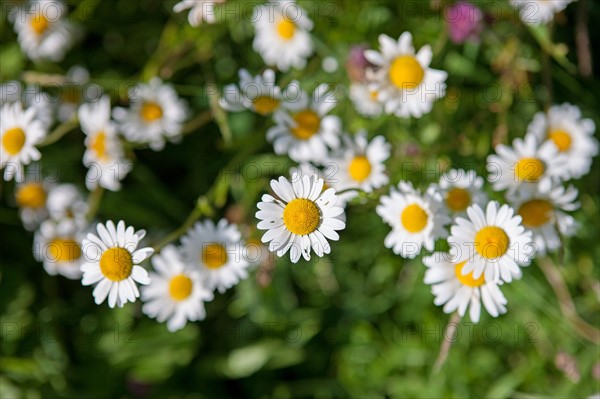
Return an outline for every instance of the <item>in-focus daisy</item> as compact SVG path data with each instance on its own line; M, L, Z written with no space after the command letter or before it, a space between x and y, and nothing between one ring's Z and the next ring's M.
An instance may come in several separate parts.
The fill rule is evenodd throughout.
M232 84L225 87L223 96L220 100L220 105L225 109L229 111L240 111L248 109L262 115L267 115L271 114L279 108L282 102L282 94L281 90L275 83L275 74L273 70L269 69L265 70L262 75L257 75L253 77L246 69L239 69L239 76L240 80L239 85Z
M542 254L558 249L561 245L560 235L568 237L574 235L578 226L574 218L564 212L573 211L579 208L579 204L576 200L579 192L572 186L566 188L561 185L546 182L539 185L534 193L529 193L524 196L515 196L509 197L509 201L516 211L522 218L522 225L532 232L537 254Z
M226 1L224 0L182 0L173 6L173 11L177 13L181 12L187 9L190 9L188 17L189 24L195 27L199 26L204 21L208 23L212 23L216 22L215 5Z
M288 154L291 159L297 162L310 161L321 162L327 159L329 149L336 149L339 145L339 136L341 132L341 119L337 116L328 114L335 106L337 102L332 93L328 93L328 84L321 84L316 88L310 100L307 93L302 90L298 90L293 101L291 99L286 105L286 110L282 109L274 114L276 125L267 130L267 139L273 143L274 150L278 155Z
M54 108L52 102L52 97L47 93L42 91L38 85L31 85L23 86L19 81L10 81L0 85L0 104L21 102L22 106L27 109L31 108L35 109L36 113L34 119L39 120L47 130L53 122L54 116Z
M338 240L340 235L335 231L345 229L345 224L341 219L344 214L344 209L336 204L338 199L333 188L323 191L324 181L316 176L302 176L294 174L291 182L282 176L277 180L271 180L271 188L277 197L265 194L257 205L259 210L256 214L256 218L260 220L257 227L261 230L267 230L262 238L262 242L269 243L269 251L274 252L281 257L289 250L291 260L294 264L303 256L306 260L310 260L312 249L319 258L329 253L331 249L327 240Z
M63 221L46 220L41 225L34 238L34 255L37 261L43 262L44 268L48 274L53 275L59 274L74 280L81 278L81 272L80 268L84 261L81 244L83 237L81 231L76 228L74 224Z
M196 223L181 240L181 249L185 262L194 267L199 271L206 286L211 291L217 289L221 294L242 280L248 277L247 269L249 265L244 255L245 246L239 230L236 225L228 223L226 219L221 219L216 225L210 220Z
M565 178L579 178L588 173L592 163L592 158L598 154L598 140L594 138L595 124L591 119L582 118L580 109L576 106L564 102L564 104L550 107L547 114L540 112L535 115L527 130L528 134L534 135L540 142L551 141L561 154L566 155L566 163L563 167L566 169Z
M386 236L384 243L387 248L391 248L394 253L406 258L413 258L417 256L423 246L431 252L434 248L435 239L447 237L447 231L444 226L449 222L449 218L445 212L440 193L430 188L423 195L409 183L401 181L398 185L398 190L392 189L389 195L382 196L379 204L376 209L377 214L388 224L392 227L392 231Z
M314 52L309 32L314 26L306 11L296 4L294 0L271 0L266 4L255 7L252 21L256 30L253 47L262 57L266 64L275 66L282 71L286 71L293 67L299 69L304 69L307 58Z
M383 110L383 106L378 97L378 92L370 87L369 83L351 83L349 90L349 96L357 111L362 115L369 117L375 117L380 116Z
M186 117L187 104L178 97L173 87L162 82L159 78L152 78L148 84L140 84L129 92L130 108L126 109L118 107L113 110L113 115L120 124L121 129L127 140L139 143L148 143L151 149L158 151L164 148L166 138L175 143L181 138L182 125Z
M44 138L47 132L45 127L41 121L35 119L36 111L34 108L28 108L24 110L20 102L16 102L11 104L4 104L0 111L0 170L4 168L4 179L8 181L14 178L19 182L23 181L23 165L27 165L32 161L36 161L41 158L41 154L35 146Z
M110 98L105 95L96 103L83 104L80 108L78 113L82 131L86 134L85 144L86 148L83 158L83 163L89 169L86 178L86 187L90 190L94 190L98 185L113 191L120 190L121 182L132 168L131 162L125 158L123 149L117 134L117 126L111 119Z
M524 139L516 138L511 147L499 143L495 148L496 153L487 157L488 180L493 184L493 188L498 191L508 189L509 195L517 192L534 191L537 184L547 179L554 180L564 179L567 175L565 154L560 154L553 142L547 141L540 144L534 135L526 135Z
M472 170L466 171L462 169L451 169L441 176L438 186L442 196L445 206L453 216L461 215L465 215L468 207L474 204L484 206L487 201L487 197L482 188L484 181L482 177L477 176L476 172Z
M24 226L29 231L35 230L48 216L48 212L46 208L46 203L49 191L52 185L49 181L38 175L36 178L26 178L24 182L16 185L15 192L15 196L16 202L19 207L19 213Z
M67 7L61 0L38 0L32 2L28 10L20 9L14 21L14 27L22 50L31 60L46 59L57 62L62 60L66 52L72 45L74 33L73 27L66 17L67 11Z
M483 275L478 278L473 278L473 273L463 274L462 269L464 262L458 263L451 263L452 257L449 253L436 252L429 256L424 257L423 262L427 268L424 278L424 283L432 285L432 292L435 296L434 303L438 306L444 305L443 310L447 315L457 310L460 317L463 317L468 307L471 322L478 323L480 318L481 302L489 314L494 317L506 313L507 300L502 293L497 283L487 281Z
M429 45L423 46L416 54L412 42L412 35L408 32L403 32L397 41L388 36L383 34L379 36L380 52L369 50L365 51L365 56L377 69L368 70L367 77L374 81L370 90L375 90L379 101L384 104L384 112L401 117L420 117L424 114L430 112L435 100L444 96L446 87L445 82L448 74L444 71L429 68L432 56L432 51Z
M448 241L451 247L450 252L456 263L465 262L462 271L463 276L473 272L473 278L478 279L483 275L486 282L497 282L501 280L508 282L521 277L521 271L519 266L528 266L535 251L531 238L532 234L523 227L521 217L515 214L514 210L508 205L500 206L498 202L492 201L487 204L485 212L479 205L473 205L467 208L468 219L460 217L456 218L456 224L452 226Z
M141 288L141 298L144 303L142 310L145 314L161 323L167 321L167 327L169 331L173 332L183 328L188 321L195 321L204 319L206 315L204 303L213 299L213 292L204 287L200 272L186 267L177 248L172 245L168 245L158 254L154 255L151 260L156 272L149 272L150 284Z
M86 286L96 284L93 293L96 304L101 304L108 296L108 305L112 308L116 306L122 307L126 302L134 302L140 294L136 284L149 284L150 280L147 271L138 265L152 255L154 250L148 247L138 249L138 245L146 234L144 230L135 231L133 227L125 227L124 221L119 221L116 227L112 221L108 221L106 224L98 223L96 227L98 235L89 233L82 243L84 262L81 268L82 274L82 284Z
M87 223L86 216L88 209L88 204L77 187L72 184L64 183L52 187L49 191L46 204L50 217L57 221L69 221L80 228L85 227Z
M554 19L554 14L565 9L573 0L509 0L512 6L518 9L521 20L526 24L531 25L535 25L546 24Z

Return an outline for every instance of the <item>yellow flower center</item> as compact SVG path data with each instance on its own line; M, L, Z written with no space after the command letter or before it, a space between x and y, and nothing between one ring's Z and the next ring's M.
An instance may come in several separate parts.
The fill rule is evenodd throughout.
M402 224L406 230L412 233L416 233L423 230L427 224L428 220L428 215L422 207L417 204L411 204L406 207L403 211L401 215L401 220Z
M466 275L462 275L462 269L466 262L464 261L455 265L455 272L456 276L460 283L466 286L473 287L477 287L482 285L485 283L485 279L483 273L479 278L475 279L472 272Z
M294 136L299 139L306 140L315 134L319 130L320 124L320 118L314 111L310 110L305 110L296 114L293 118L296 124L296 127L290 129Z
M26 183L18 188L16 195L16 199L17 203L20 207L27 208L34 208L38 209L44 207L46 202L47 195L45 190L42 184L38 183Z
M495 226L487 226L477 232L475 238L475 249L481 256L487 259L494 259L503 255L507 252L509 245L509 238L503 229Z
M217 269L221 267L227 263L228 257L225 247L223 245L215 243L211 243L204 246L201 257L204 264L210 269Z
M26 137L25 133L22 129L17 127L6 130L4 135L2 139L2 143L5 150L9 155L15 155L19 153L24 145L26 140Z
M48 247L49 254L53 260L58 263L68 263L73 262L81 257L81 247L76 241L71 238L56 238L49 242Z
M545 171L545 167L543 162L536 158L523 158L517 162L515 170L516 176L519 181L533 182L538 181Z
M95 152L98 158L103 159L107 159L106 148L106 134L103 132L101 132L96 134L90 143L89 148Z
M283 212L283 220L286 227L291 233L298 235L306 235L311 233L316 230L319 225L321 215L318 207L314 202L304 198L299 198L291 201L287 204Z
M190 278L183 274L179 274L171 279L169 285L169 293L172 299L176 301L181 301L189 297L192 291L193 286L192 281Z
M517 213L522 217L522 222L524 226L529 228L542 226L550 221L553 215L553 207L551 203L545 200L538 199L534 199L526 202L521 205Z
M133 261L131 253L126 249L118 247L113 247L105 251L102 255L100 261L100 268L103 275L110 280L115 282L123 280L130 276L133 266Z
M253 99L253 104L256 112L262 115L266 115L270 114L278 108L280 104L279 100L277 100L269 96L260 96Z
M471 202L471 198L470 194L467 189L459 188L455 187L448 191L446 199L447 206L453 211L458 212L463 211L469 206Z
M30 25L34 32L39 36L43 34L48 28L50 24L50 22L45 17L42 13L40 13L33 17L30 21Z
M392 63L388 72L390 81L399 89L414 89L421 83L424 77L424 71L418 61L412 56L406 55L397 57Z
M147 122L152 122L156 120L161 118L163 113L162 108L157 104L153 102L147 102L142 105L140 113L143 120Z
M296 26L293 22L286 18L282 18L277 24L277 31L280 37L285 40L289 40L294 36L296 28Z
M554 142L560 152L566 151L571 147L572 141L571 136L566 131L562 130L555 130L550 132L548 136L550 140Z
M370 99L373 101L377 101L378 99L378 91L374 90L373 90L369 92L370 96Z
M353 180L360 182L364 181L371 173L371 165L369 161L366 156L357 156L353 158L348 167L348 171Z

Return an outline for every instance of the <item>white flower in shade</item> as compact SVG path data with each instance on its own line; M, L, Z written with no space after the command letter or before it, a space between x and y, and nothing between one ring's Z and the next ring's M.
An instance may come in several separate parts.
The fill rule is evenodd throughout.
M494 189L498 191L508 189L509 195L519 192L534 191L537 184L545 180L560 180L565 178L567 173L565 155L559 153L553 142L547 141L540 144L534 135L526 135L524 139L516 138L511 147L499 143L495 148L496 153L487 157L488 181L492 183Z
M46 59L57 62L62 60L66 52L71 46L73 41L74 35L73 27L66 17L67 11L67 7L61 0L40 0L32 2L27 10L23 9L18 10L14 22L14 27L22 50L31 60Z
M88 210L88 205L78 188L72 184L64 183L52 187L49 191L46 204L50 217L57 221L69 221L77 227L82 228L87 225L86 215Z
M276 125L267 130L267 140L273 143L274 150L278 155L288 154L291 159L297 162L311 161L322 162L326 160L329 149L337 149L341 132L341 119L337 116L328 114L335 106L337 102L333 94L327 92L328 88L327 84L321 84L316 88L310 100L307 93L300 89L295 94L291 94L293 89L287 91L286 98L295 98L295 101L286 102L286 109L281 109L273 115ZM290 85L290 88L295 88L295 85Z
M49 275L55 275L59 274L74 280L81 278L81 272L80 268L84 261L81 244L83 237L82 233L71 223L63 221L46 220L41 225L34 238L34 255L37 261L43 262L44 268Z
M434 304L438 306L444 305L443 311L448 314L457 310L459 315L463 318L468 306L470 321L477 324L480 318L481 302L489 314L494 317L506 313L506 307L507 301L496 283L487 281L483 275L478 278L473 278L473 273L463 274L462 269L464 263L451 263L452 257L449 253L435 252L431 256L427 256L422 260L427 268L424 278L424 282L432 286L432 292L435 296Z
M240 69L239 74L240 81L238 85L232 84L225 87L223 96L220 100L221 107L229 111L241 111L247 109L262 115L270 115L282 105L282 94L281 90L275 83L275 74L273 70L269 69L265 70L262 75L257 75L253 77L246 69Z
M351 83L349 90L349 96L357 111L362 115L369 117L376 117L382 114L383 108L383 104L378 100L378 91L370 89L370 88L368 83Z
M483 207L487 202L487 196L483 190L484 181L482 177L477 176L476 172L472 170L466 171L462 169L451 169L442 175L436 188L440 191L445 206L451 215L456 216L462 216L466 214L466 209L473 204L477 204Z
M417 256L423 246L431 252L434 248L435 239L447 237L447 229L443 226L449 223L449 218L444 209L441 196L436 190L430 189L422 194L409 183L401 181L398 185L398 190L392 188L390 194L382 196L379 204L376 209L377 214L388 224L392 227L392 231L386 236L384 243L387 248L391 248L394 253L406 258L413 258Z
M208 23L212 23L216 22L215 5L226 1L224 0L182 0L175 4L173 8L174 12L178 13L190 8L188 19L190 25L196 27L202 24L202 20Z
M59 121L64 122L68 121L75 116L82 101L82 98L91 99L96 98L93 96L101 93L100 88L95 85L85 86L89 79L89 72L86 68L77 65L70 68L66 75L66 82L61 86L60 103L58 107L58 117Z
M535 25L546 24L553 20L554 14L564 10L567 6L567 5L576 0L510 0L512 6L518 9L521 20L526 24L531 25Z
M113 191L121 189L121 182L132 168L132 164L124 155L124 151L117 135L117 126L111 119L110 98L105 95L98 102L83 104L78 111L81 128L86 136L85 142L86 150L83 157L83 163L89 169L86 178L86 187L90 190L94 190L98 185Z
M292 67L303 70L306 65L306 59L314 52L309 32L313 27L313 23L308 16L308 13L292 0L271 0L266 4L255 7L252 21L256 30L253 47L262 57L266 64L276 66L280 71L287 71Z
M573 217L564 212L577 210L580 204L576 200L579 192L572 185L565 189L562 185L552 184L548 181L538 185L536 191L522 196L512 196L508 199L518 215L522 216L522 225L532 232L537 253L542 255L548 252L556 250L562 245L560 235L567 237L575 234L578 225Z
M451 247L450 252L457 263L465 262L462 270L463 276L473 272L473 278L477 279L483 275L486 282L496 282L500 281L511 282L513 278L519 279L522 273L519 266L527 266L534 255L535 249L531 239L532 235L530 231L526 231L521 222L521 217L514 214L514 210L508 205L500 206L498 202L492 201L487 204L485 212L479 205L473 205L467 208L468 219L460 217L456 218L456 224L452 226L448 241Z
M32 161L36 161L41 158L41 154L35 146L40 143L47 133L44 124L40 121L35 119L36 111L34 108L28 108L24 110L20 102L16 102L12 104L4 104L0 111L0 170L4 168L4 180L8 181L14 178L18 182L23 181L23 165L27 165Z
M320 179L324 180L323 191L331 187L332 187L332 181L336 177L330 175L328 169L327 164L321 167L308 162L303 162L298 165L291 167L289 171L289 175L291 178L294 174L298 174L301 178L305 175L309 177L315 176Z
M377 69L373 70L369 69L367 75L374 83L370 86L370 90L376 91L379 102L383 103L385 112L400 117L419 117L431 111L434 101L445 95L447 72L429 68L432 57L432 51L429 45L423 46L416 54L412 42L412 35L408 32L403 32L397 41L388 36L383 34L379 36L380 52L372 50L365 50L364 55Z
M150 284L141 288L141 298L144 303L142 310L145 314L161 323L167 321L167 329L172 332L182 329L188 321L196 321L204 319L206 315L204 303L213 299L213 292L204 287L200 272L186 267L177 248L172 245L168 245L158 254L154 255L151 260L156 272L149 272Z
M158 151L164 148L166 138L173 142L178 142L181 138L181 132L183 123L186 118L187 106L185 102L178 97L173 87L162 82L159 78L152 78L148 84L140 84L129 92L130 106L128 110L117 106L113 111L113 116L119 122L121 130L128 141L139 143L148 143L151 149Z
M19 207L19 213L24 226L29 231L35 230L48 216L48 212L46 206L47 197L52 185L50 181L38 175L34 178L26 178L25 182L17 184L15 188L15 196L16 202Z
M311 257L311 247L317 256L321 257L325 254L329 254L331 249L327 240L338 240L340 235L335 231L345 229L345 224L341 219L344 214L344 209L336 204L338 199L333 188L323 191L324 181L316 176L302 176L294 174L291 182L282 176L277 180L271 180L271 187L277 197L265 194L257 205L259 210L256 214L256 218L260 220L257 227L261 230L267 230L262 238L262 242L269 243L269 251L274 252L281 257L289 250L291 261L296 264L302 255L308 261Z
M362 130L355 136L351 137L347 135L343 137L344 147L337 156L333 158L333 162L328 163L327 175L332 177L332 187L338 191L343 191L349 189L359 189L366 192L371 192L375 189L379 188L388 183L389 179L385 172L384 161L390 157L391 145L385 141L384 136L377 136L369 142L366 131ZM353 190L339 195L342 200L347 201L357 196L358 192Z
M566 155L566 174L565 178L579 178L588 173L592 163L592 158L598 154L598 140L594 138L595 124L591 119L582 118L580 109L576 106L566 103L549 108L548 113L539 112L535 115L527 130L528 135L534 135L540 143L547 141L552 142L560 153Z
M145 285L150 283L147 271L138 265L152 255L154 250L149 247L138 249L138 245L146 234L144 230L135 231L133 227L125 227L124 221L119 221L116 227L112 221L108 221L106 224L98 223L96 227L98 235L89 232L82 243L84 262L81 268L82 274L82 284L86 286L96 284L93 293L96 304L101 304L108 296L108 304L112 309L116 306L122 307L126 302L134 302L140 295L136 283Z
M19 81L10 81L0 85L0 104L20 102L24 108L28 109L32 108L36 111L34 118L42 123L45 129L48 129L53 122L53 118L54 108L52 102L52 97L47 93L42 91L38 85L28 85L24 87Z
M210 220L196 223L181 240L181 249L185 262L191 266L195 266L200 273L205 284L209 290L218 290L221 294L242 280L248 277L247 269L249 265L244 255L245 246L242 240L240 232L236 225L228 223L226 219L221 219L216 225Z

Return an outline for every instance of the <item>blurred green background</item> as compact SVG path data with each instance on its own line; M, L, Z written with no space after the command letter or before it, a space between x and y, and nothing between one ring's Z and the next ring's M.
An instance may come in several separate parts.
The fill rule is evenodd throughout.
M264 265L239 285L207 304L207 318L171 335L164 326L141 315L140 302L117 309L94 305L90 288L64 278L48 276L31 255L33 234L23 230L13 198L14 182L0 182L0 398L43 397L56 398L187 397L209 398L458 397L587 397L600 392L599 346L581 337L560 310L556 296L536 262L524 271L523 279L504 287L509 313L495 320L483 312L479 326L463 321L447 362L439 374L431 373L449 317L433 304L430 288L422 283L424 268L420 260L403 260L382 245L388 229L374 211L380 191L347 207L348 224L329 257L292 265L287 258L277 259L273 268ZM393 145L393 157L387 162L392 184L404 177L422 187L435 180L448 165L474 169L485 176L485 159L495 144L523 136L533 114L552 104L572 102L600 127L600 84L597 75L600 56L592 51L593 76L583 77L578 71L576 32L586 20L592 46L600 42L600 3L580 0L556 17L553 29L525 27L506 1L477 3L489 14L480 44L452 45L440 11L448 2L393 1L299 1L315 22L313 33L316 51L305 70L277 74L281 86L297 78L308 91L323 81L332 84L340 101L333 112L341 116L347 132L365 128L371 136L382 133ZM197 116L209 108L208 84L223 85L237 81L237 69L244 67L257 74L266 66L252 49L253 29L249 17L254 2L228 1L230 13L222 23L191 28L185 14L172 14L173 1L69 1L70 19L81 27L82 39L59 64L29 62L21 53L3 2L1 25L0 74L2 81L21 80L31 72L64 75L73 64L89 68L91 79L111 94L114 104L125 104L127 87L156 75L172 83ZM147 243L154 244L184 221L200 195L206 194L214 209L213 219L224 217L250 227L243 230L256 239L254 206L273 176L262 172L255 178L255 165L264 171L275 161L274 175L287 174L292 161L274 155L264 136L272 121L245 111L202 126L185 137L182 144L168 144L163 152L130 148L135 165L120 192L105 192L96 218L119 220L149 231ZM448 71L448 94L422 119L403 120L387 116L372 120L359 116L346 96L349 82L344 66L351 44L366 44L376 48L379 33L397 38L405 30L412 32L416 48L430 43L434 50L433 67ZM582 227L560 254L550 257L565 281L581 318L597 328L600 322L599 173L597 158L590 174L574 184L579 188L582 208L574 213ZM59 165L61 181L76 183L84 191L83 133L76 129L43 150L42 165ZM329 74L320 65L327 55L338 59L339 69ZM406 162L415 162L423 173L402 174ZM234 137L230 145L223 140L221 130L229 127Z

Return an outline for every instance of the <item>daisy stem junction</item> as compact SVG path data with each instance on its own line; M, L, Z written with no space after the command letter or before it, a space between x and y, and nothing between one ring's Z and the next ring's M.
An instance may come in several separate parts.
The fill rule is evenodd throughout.
M457 327L461 319L461 316L459 316L458 311L452 314L444 332L442 342L438 356L434 364L432 371L433 374L437 374L441 369L445 363L447 359L452 343L454 343Z
M57 126L53 131L48 134L44 140L37 145L39 147L43 147L54 143L60 139L65 135L78 126L78 121L76 117L75 117Z

